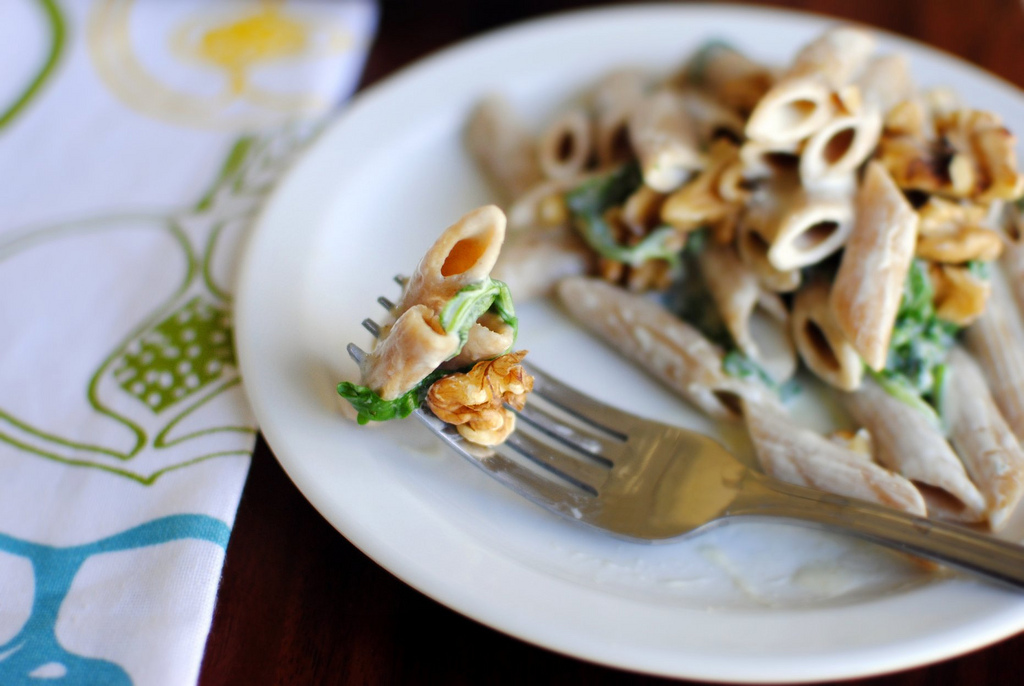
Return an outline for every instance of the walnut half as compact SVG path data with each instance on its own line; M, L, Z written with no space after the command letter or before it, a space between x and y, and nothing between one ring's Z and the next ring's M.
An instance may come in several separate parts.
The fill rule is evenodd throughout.
M478 362L468 372L449 375L437 381L430 387L426 399L429 409L441 420L454 425L464 438L482 445L496 445L504 441L514 429L516 416L503 405L507 404L518 410L524 407L527 394L533 389L533 379L520 364L527 351L519 351L503 355L495 359Z

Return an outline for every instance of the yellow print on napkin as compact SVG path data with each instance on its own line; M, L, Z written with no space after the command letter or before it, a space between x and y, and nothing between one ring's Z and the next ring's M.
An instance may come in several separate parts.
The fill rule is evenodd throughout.
M174 124L200 128L247 130L266 127L297 116L314 116L327 110L335 85L316 78L318 61L338 59L355 47L355 39L339 19L307 6L302 13L279 0L238 3L180 2L161 4L155 12L134 12L137 0L99 0L90 15L86 37L90 55L101 80L121 101L138 112Z

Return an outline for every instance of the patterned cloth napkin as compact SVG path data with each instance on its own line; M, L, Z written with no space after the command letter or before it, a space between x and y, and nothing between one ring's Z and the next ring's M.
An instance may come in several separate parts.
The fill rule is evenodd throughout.
M182 684L196 682L210 625L223 558L254 442L255 427L240 385L232 341L231 294L239 242L278 174L329 109L355 87L377 18L374 0L211 2L207 0L2 0L0 6L0 675L3 684L62 677L73 683Z

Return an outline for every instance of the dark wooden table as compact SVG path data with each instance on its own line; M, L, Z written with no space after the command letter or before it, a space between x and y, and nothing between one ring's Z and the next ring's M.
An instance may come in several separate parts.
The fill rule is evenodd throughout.
M373 684L377 683L510 684L526 683L651 684L667 681L592 665L522 643L455 613L400 582L357 550L317 513L284 474L263 440L258 443L228 550L221 588L200 679L202 684ZM765 4L804 9L874 25L930 43L973 62L1024 87L1024 4L1016 0L792 0ZM364 88L428 53L467 37L521 19L597 3L574 0L383 0L382 22L365 71ZM1020 683L1024 669L1024 634L994 646L929 667L850 683L878 686Z

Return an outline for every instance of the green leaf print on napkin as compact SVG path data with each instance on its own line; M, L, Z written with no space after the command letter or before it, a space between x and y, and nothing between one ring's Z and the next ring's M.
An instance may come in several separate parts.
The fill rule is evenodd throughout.
M0 103L0 131L18 115L22 112L52 74L63 52L65 43L65 21L55 0L35 0L46 22L50 35L50 44L45 60L37 72L29 81L14 101L5 106Z
M105 440L74 434L72 429L45 427L19 417L17 407L0 407L0 441L30 454L67 464L97 469L149 486L165 473L223 455L249 455L254 426L222 425L213 420L203 421L203 410L241 383L234 356L230 296L225 285L218 283L211 263L227 232L247 227L267 190L309 131L293 129L262 137L244 137L233 146L211 188L188 210L172 216L112 215L27 232L0 244L0 276L8 261L36 250L76 249L69 241L113 241L113 248L102 252L115 259L117 244L132 236L159 239L160 254L151 256L163 265L183 264L178 284L100 359L82 391L91 412L88 431L108 435ZM152 289L153 283L116 284L116 290L131 295L133 289ZM47 315L61 317L56 302ZM90 247L110 248L100 242ZM121 439L109 438L113 430ZM74 346L74 340L60 345Z

